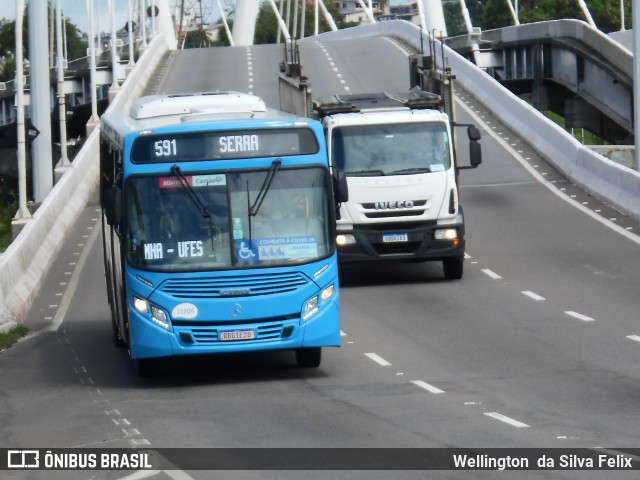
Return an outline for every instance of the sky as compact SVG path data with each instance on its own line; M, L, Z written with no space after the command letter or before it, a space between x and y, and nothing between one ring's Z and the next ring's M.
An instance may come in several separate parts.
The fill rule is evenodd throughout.
M87 8L88 0L62 0L62 7L64 15L84 32L88 32L88 19ZM93 0L94 31L110 32L109 0ZM114 21L116 30L122 28L128 20L128 0L113 0L115 7ZM212 22L217 20L221 17L217 0L202 0L205 20ZM0 0L0 18L15 20L16 4L17 0ZM391 4L399 4L410 3L410 0L391 0ZM197 0L185 0L186 6L199 4ZM142 0L131 0L136 10ZM174 0L168 0L171 6L181 3ZM226 0L220 0L220 4L224 7ZM46 0L29 0L33 1L48 1ZM151 0L147 0L147 4L151 4ZM57 0L51 0L54 5ZM28 1L24 0L26 6Z
M88 32L88 19L87 8L88 0L62 0L62 8L64 15L84 32ZM108 0L93 0L94 30L109 32L110 28L109 3ZM122 28L128 20L128 0L113 0L115 7L114 21L116 30ZM20 0L0 0L0 18L5 18L9 20L14 20L16 11L16 2ZM216 0L202 0L204 15L209 21L214 21L221 17L218 9ZM141 0L130 0L137 10ZM198 2L194 0L185 0L185 5L189 5L190 3L197 4ZM172 5L177 2L169 0L169 4ZM29 0L32 1L41 1L45 2L48 0ZM151 0L147 0L147 4L151 4ZM225 2L222 0L220 3L224 6ZM51 0L54 5L57 0ZM25 6L25 10L29 7Z

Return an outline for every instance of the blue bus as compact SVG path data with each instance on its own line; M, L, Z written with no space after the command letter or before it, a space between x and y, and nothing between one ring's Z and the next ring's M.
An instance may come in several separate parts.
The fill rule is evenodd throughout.
M340 345L339 299L335 225L338 202L346 200L345 181L330 172L322 127L318 122L268 109L260 98L235 91L177 95L154 95L141 98L127 111L102 115L100 141L100 194L105 274L115 344L126 347L140 376L151 372L155 358L183 355L292 349L301 367L316 367L320 364L322 347Z

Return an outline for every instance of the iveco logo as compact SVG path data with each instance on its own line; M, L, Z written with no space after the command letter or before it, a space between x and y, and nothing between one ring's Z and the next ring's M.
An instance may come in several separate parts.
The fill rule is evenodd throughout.
M414 202L410 200L405 201L401 201L379 202L375 202L375 209L378 210L399 209L400 208L410 208L414 207Z
M233 304L233 305L230 310L230 313L233 317L237 317L242 314L243 310L242 306L239 304L237 303Z

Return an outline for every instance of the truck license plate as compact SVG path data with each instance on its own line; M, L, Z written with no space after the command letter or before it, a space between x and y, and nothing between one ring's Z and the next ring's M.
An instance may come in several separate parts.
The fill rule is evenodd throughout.
M255 333L254 329L235 329L231 330L224 330L220 331L219 337L220 341L230 341L251 340L255 339Z
M383 243L409 242L408 241L408 234L406 233L396 233L392 234L384 234L383 237Z

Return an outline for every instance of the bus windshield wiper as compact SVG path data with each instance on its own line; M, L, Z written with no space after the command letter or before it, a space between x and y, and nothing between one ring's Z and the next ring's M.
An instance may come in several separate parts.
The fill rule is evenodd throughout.
M428 167L412 167L414 168L410 168L402 169L398 170L387 173L387 175L404 175L411 174L430 173L431 169Z
M386 175L384 171L378 169L375 169L371 170L365 170L353 171L345 172L346 175L355 176L384 176Z
M249 217L255 216L257 215L269 189L274 178L277 172L281 165L281 159L275 159L272 163L271 167L267 173L264 180L260 190L253 204L248 209L248 213Z
M196 192L195 192L178 165L173 165L170 170L172 175L178 179L182 187L194 204L199 210L203 218L208 219L212 252L215 257L215 250L213 232L212 216L209 210L205 205Z
M170 170L172 175L176 177L179 180L182 187L189 197L199 210L203 218L211 218L211 215L208 209L193 189L184 175L181 170L179 166L173 165Z

